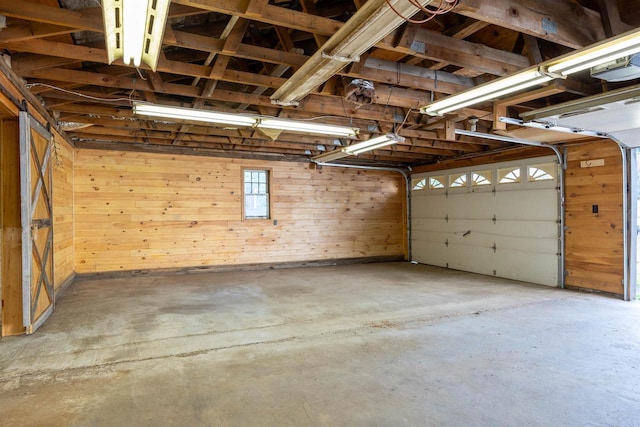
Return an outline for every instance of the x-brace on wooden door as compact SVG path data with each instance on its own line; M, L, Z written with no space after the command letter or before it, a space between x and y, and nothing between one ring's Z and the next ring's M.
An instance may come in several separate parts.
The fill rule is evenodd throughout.
M54 309L53 254L53 221L52 188L52 137L49 131L26 112L20 112L20 166L21 190L22 260L23 325L27 334L33 333L48 317Z

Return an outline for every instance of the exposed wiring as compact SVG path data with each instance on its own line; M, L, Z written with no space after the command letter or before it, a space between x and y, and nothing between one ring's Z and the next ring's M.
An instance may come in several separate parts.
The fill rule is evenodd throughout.
M141 80L145 81L148 79L146 78L142 75L141 70L137 67L136 66L136 70Z
M26 89L30 89L34 87L43 87L77 96L82 97L88 99L99 101L114 102L119 102L123 101L132 102L131 97L127 98L104 98L92 96L55 86L44 83L30 83L25 85Z
M414 108L409 108L409 109L406 114L403 121L402 122L398 128L398 132L400 131L406 122L413 109Z
M458 4L458 0L440 0L438 5L434 8L427 6L426 7L421 5L418 0L408 0L411 4L426 14L426 18L422 20L415 20L403 15L391 4L391 0L385 0L389 8L397 15L407 22L414 24L423 24L431 20L437 16L450 12Z

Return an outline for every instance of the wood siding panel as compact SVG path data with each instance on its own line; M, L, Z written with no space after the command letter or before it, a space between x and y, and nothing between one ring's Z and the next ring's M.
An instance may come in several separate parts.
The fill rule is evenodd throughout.
M1 194L2 252L1 261L2 331L1 336L14 335L24 333L22 314L22 236L20 202L20 177L19 122L14 119L1 120L0 135L0 176Z
M54 285L57 290L74 274L73 215L73 185L74 149L61 137L54 132L55 150L53 160L53 200L54 222Z
M565 280L566 286L590 289L623 295L623 214L622 163L620 151L613 141L597 140L590 143L569 148L566 176L566 267L567 275ZM605 159L603 167L581 168L581 160ZM598 205L598 213L592 213L592 205Z
M404 179L397 173L336 168L310 169L306 163L273 162L81 149L76 151L74 168L75 270L80 273L126 270L289 262L383 256L402 256L405 252L405 196ZM242 220L241 168L264 168L271 170L271 220Z

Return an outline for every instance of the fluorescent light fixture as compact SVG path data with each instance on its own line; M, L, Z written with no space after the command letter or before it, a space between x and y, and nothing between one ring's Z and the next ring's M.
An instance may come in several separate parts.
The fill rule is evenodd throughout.
M103 17L105 29L105 40L108 56L108 63L111 64L114 60L122 58L125 64L138 67L144 62L154 71L156 70L169 8L170 0L102 0Z
M279 105L297 105L299 101L351 62L358 62L361 55L401 25L406 23L404 17L411 17L420 10L418 6L426 6L433 0L369 0L321 47L270 97L273 103Z
M503 77L432 103L420 108L421 113L439 116L457 109L503 96L541 84L557 78L564 78L569 75L622 57L640 53L640 27L621 35L573 52L555 59L544 62L538 66L531 67L508 77Z
M169 118L183 120L196 121L219 124L227 124L231 125L253 127L256 123L256 118L238 114L224 113L212 111L178 107L165 106L142 103L134 103L132 112L136 115L164 118Z
M432 103L427 106L421 108L421 112L425 114L436 115L441 115L470 105L488 100L544 83L553 79L553 77L543 74L538 68L526 70L511 76L500 78L474 88Z
M369 140L354 144L344 148L343 151L350 155L357 155L369 151L377 149L404 141L405 138L395 134L390 133Z
M144 103L134 103L132 112L136 115L163 118L167 118L190 121L197 121L209 123L251 127L258 128L281 130L285 132L295 132L336 136L347 138L354 138L359 132L359 128L326 124L312 123L304 121L275 118L243 114L226 113L207 110L167 106Z
M556 123L539 121L525 121L521 119L517 119L506 117L500 117L499 120L504 123L533 128L560 132L578 135L582 135L603 138L608 138L609 136L607 133L572 127L561 126Z
M547 68L550 73L556 73L565 76L623 57L635 54L640 52L640 29L635 29L617 37L606 40L587 48L581 49L572 53L551 61Z
M316 133L336 136L348 138L354 138L358 133L359 129L351 127L312 123L304 121L299 121L275 118L260 118L256 126L259 128L272 129L287 131L309 133Z
M328 152L323 153L319 155L312 157L311 160L316 163L324 163L340 159L346 157L351 156L343 151L345 149L335 149L335 150Z
M315 156L311 160L316 163L323 163L339 159L353 155L356 155L388 146L399 142L403 142L405 138L396 134L391 133L360 142L344 148L338 149Z

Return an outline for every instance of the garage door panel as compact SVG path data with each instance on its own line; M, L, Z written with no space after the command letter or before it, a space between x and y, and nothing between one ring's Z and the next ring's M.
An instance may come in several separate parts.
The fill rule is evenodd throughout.
M419 196L412 196L412 208L418 217L445 217L447 211L445 195L438 195L429 197L429 196L420 194ZM424 191L415 193L413 194L425 193Z
M468 211L464 216L475 219L486 219L490 220L493 216L495 212L493 206L495 196L492 192L478 193L466 193L466 198L462 200L460 207L464 212L469 206L473 206L473 211Z
M439 243L445 244L449 238L451 234L433 229L421 229L412 231L412 236L416 243L424 242L428 242Z
M494 253L491 248L469 246L457 245L450 245L451 252L456 254L449 258L449 268L471 272L481 274L490 275L494 272L491 267L491 263Z
M514 220L506 220L498 218L496 224L497 233L512 236L527 238L545 237L558 239L558 225L556 221L536 221Z
M417 262L442 267L447 267L447 261L449 257L448 252L447 254L448 249L444 243L436 243L436 244L424 242L422 243L416 243L416 247L411 249L415 250L418 255L413 259Z
M557 255L525 252L515 251L501 251L497 252L500 263L496 268L496 276L503 277L550 286L556 286L558 273L557 262ZM548 266L543 269L539 266Z
M556 180L540 182L523 182L511 184L504 184L448 189L448 194L425 189L412 202L412 258L418 262L478 273L554 286L558 284L559 254L558 195ZM517 162L484 166L486 170L493 168L493 177L497 176L496 169L501 167L518 168ZM550 162L549 158L522 161L520 170L526 170L526 164ZM461 170L437 171L438 175L460 175Z
M504 219L534 220L545 220L556 221L558 212L557 207L557 191L553 189L545 189L543 190L530 190L503 192L497 192L495 197L494 208L496 212L502 212L511 214Z
M505 250L508 251L521 251L527 253L535 253L554 254L558 252L558 240L555 238L529 238L523 244L523 238L500 236L494 239L496 247L501 251Z

